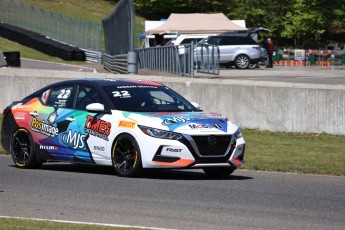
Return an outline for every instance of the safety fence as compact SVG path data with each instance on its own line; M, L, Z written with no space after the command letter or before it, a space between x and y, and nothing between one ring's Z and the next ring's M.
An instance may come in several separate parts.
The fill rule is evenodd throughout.
M134 49L134 26L135 22L134 17L135 14L132 0L122 0L117 3L115 8L113 12L108 16L102 20L104 30L105 46L105 53L103 59L104 68L111 72L116 73L131 73L136 74L137 72L136 63L131 63L128 65L128 60L131 59L134 53L134 60L136 56ZM125 70L124 68L128 68Z
M212 74L219 75L219 47L217 46L205 44L197 44L195 47L195 59L197 72L202 73Z
M333 51L329 50L316 50L308 49L310 50L296 49L285 49L280 52L276 52L273 56L273 61L275 65L288 66L316 66L325 67L345 65L345 53L341 55L336 55Z
M51 11L15 0L0 0L0 21L12 25L36 32L58 41L79 47L87 50L100 51L102 43L102 23L85 20Z
M104 53L102 57L103 57L103 60L104 68L110 72L117 74L127 74L128 72L128 56L127 54L119 55L111 55Z
M214 74L219 74L219 50L218 46L204 45L194 45L193 43L180 46L167 46L136 49L139 58L139 68L147 69L171 73L178 75L189 77L193 78L195 68L199 73Z
M105 52L110 55L126 54L130 51L134 51L134 26L135 22L134 17L134 8L132 0L122 0L117 3L115 8L113 12L108 16L102 20L104 30L105 46Z
M154 47L148 48L136 49L138 56L138 67L140 68L153 70L171 73L179 75L183 75L182 73L181 66L182 62L180 62L179 55L179 51L177 46L165 46L161 47Z

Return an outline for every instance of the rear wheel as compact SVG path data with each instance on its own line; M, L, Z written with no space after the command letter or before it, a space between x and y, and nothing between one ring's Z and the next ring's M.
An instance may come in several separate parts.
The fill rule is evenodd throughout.
M242 55L238 55L235 59L235 67L238 69L247 69L249 67L250 63L250 59L247 55L241 54Z
M236 168L232 167L225 167L221 168L203 168L203 171L209 176L213 178L224 178L230 175L234 172Z
M14 134L12 138L11 145L11 152L12 158L16 166L16 167L23 168L36 168L41 166L43 162L42 160L37 159L35 151L35 146L32 138L30 133L27 130L23 129L18 129Z
M134 137L128 134L121 134L115 141L112 150L112 163L116 171L119 176L128 177L134 177L139 175L142 171L142 167L140 149Z

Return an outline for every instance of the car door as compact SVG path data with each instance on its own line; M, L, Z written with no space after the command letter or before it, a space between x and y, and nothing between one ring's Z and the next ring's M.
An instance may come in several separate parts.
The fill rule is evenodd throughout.
M220 58L220 63L226 63L232 61L234 61L234 56L235 52L238 47L235 46L231 37L223 36L221 39L219 46Z
M72 85L62 85L60 86L56 86L48 89L42 93L41 97L36 104L34 110L30 112L31 119L30 128L34 139L38 145L38 152L42 158L65 161L69 161L68 152L65 152L64 147L60 141L60 133L67 129L70 122L60 115L71 109L71 102L74 86Z
M60 134L60 140L70 151L74 152L74 162L96 163L100 163L105 160L106 152L106 144L109 140L108 138L111 129L111 125L108 121L108 118L104 115L106 114L87 111L86 107L93 103L102 103L103 99L97 89L91 86L79 85L76 90L73 106L73 110L65 113L65 119L71 121L67 130Z

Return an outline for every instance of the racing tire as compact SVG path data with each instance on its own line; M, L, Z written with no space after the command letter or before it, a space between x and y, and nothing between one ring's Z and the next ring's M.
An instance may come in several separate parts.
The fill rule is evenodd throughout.
M203 170L209 177L214 178L225 178L232 174L235 170L237 168L232 167L228 167L214 168L210 167L212 168L203 168Z
M43 163L43 161L37 158L35 148L35 144L30 133L25 129L18 129L13 135L11 142L11 155L16 167L21 168L39 168Z
M239 55L235 58L235 62L234 63L236 68L239 69L245 69L249 68L250 63L250 59L247 55L241 54Z
M143 171L142 166L140 149L138 144L134 137L128 134L122 134L118 137L117 137L113 145L111 154L112 158L112 164L117 174L122 177L136 177L140 175Z

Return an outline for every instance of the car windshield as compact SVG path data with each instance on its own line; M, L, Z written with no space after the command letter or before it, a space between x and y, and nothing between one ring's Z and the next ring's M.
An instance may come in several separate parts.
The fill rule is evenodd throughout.
M111 109L115 109L124 111L139 112L188 112L197 111L197 109L189 102L181 96L169 88L165 86L141 85L114 85L112 86L104 86L105 91L111 100L114 106L115 107Z

